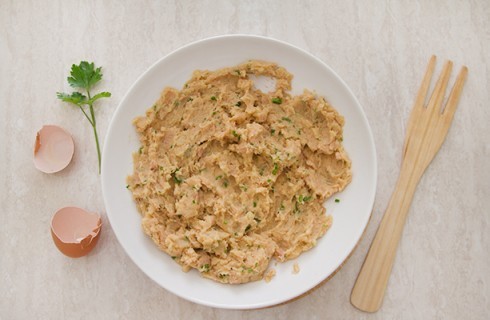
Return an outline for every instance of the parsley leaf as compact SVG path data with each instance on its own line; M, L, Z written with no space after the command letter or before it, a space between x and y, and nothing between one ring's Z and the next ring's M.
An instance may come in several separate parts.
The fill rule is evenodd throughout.
M111 93L109 92L103 92L99 93L95 95L90 99L89 98L89 103L93 103L92 104L96 101L101 98L104 98L111 97Z
M58 98L65 102L67 102L72 103L78 105L82 105L86 103L87 101L87 97L84 95L78 92L74 92L71 94L62 93L58 92L57 95Z
M72 66L70 75L67 79L70 86L74 88L78 88L82 89L89 90L98 82L102 79L101 67L95 69L94 63L89 63L86 61L82 61L78 66L74 64Z

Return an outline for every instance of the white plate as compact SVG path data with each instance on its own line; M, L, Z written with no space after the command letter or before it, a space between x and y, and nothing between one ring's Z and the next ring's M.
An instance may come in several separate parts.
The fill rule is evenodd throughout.
M258 36L238 35L226 35L207 39L190 44L164 57L148 69L130 88L117 109L110 125L105 141L102 163L102 187L108 218L119 241L129 256L140 269L163 288L185 299L201 304L219 308L246 309L271 306L299 296L322 282L340 266L354 249L368 222L373 205L376 187L377 173L375 147L370 127L359 103L347 86L331 68L308 53L286 43ZM195 69L214 69L237 64L250 59L268 60L280 64L293 74L293 94L302 93L304 88L313 89L328 100L345 118L344 145L352 161L353 181L343 192L333 197L341 199L335 204L333 198L326 203L327 212L333 215L333 226L311 251L303 253L296 261L270 264L278 272L271 282L260 281L239 285L220 284L200 277L196 270L186 273L167 255L159 250L143 232L140 225L141 217L126 186L125 178L133 171L132 152L139 149L139 141L132 123L133 118L142 114L154 104L164 87L171 86L180 89ZM292 274L293 262L300 264L299 274Z

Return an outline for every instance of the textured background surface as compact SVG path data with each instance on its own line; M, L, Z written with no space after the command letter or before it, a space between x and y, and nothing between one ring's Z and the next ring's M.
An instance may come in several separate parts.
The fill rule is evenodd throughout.
M490 179L489 153L490 23L490 1L349 1L268 1L133 1L48 1L0 0L0 192L0 319L164 318L169 319L436 319L487 319L490 312ZM80 111L62 104L55 99L55 91L68 89L65 80L70 65L84 58L104 67L105 82L98 88L110 90L114 95L97 110L100 135L104 137L112 114L123 95L137 77L160 57L192 41L226 33L248 33L269 36L292 43L312 53L334 68L351 88L363 106L371 125L377 147L379 174L377 196L371 222L359 247L341 271L329 282L306 297L283 306L253 311L233 311L212 309L187 302L160 288L150 280L129 260L116 240L105 217L92 134ZM469 76L461 102L446 142L421 181L413 202L382 309L375 315L363 314L349 304L350 291L389 198L399 171L405 127L414 96L431 53L454 60L457 67L464 63L469 67ZM49 221L56 208L74 204L101 213L106 223L98 246L88 257L72 260L64 257L54 247L49 234ZM32 166L32 147L36 131L47 123L63 125L71 131L77 144L73 163L60 174L44 175Z

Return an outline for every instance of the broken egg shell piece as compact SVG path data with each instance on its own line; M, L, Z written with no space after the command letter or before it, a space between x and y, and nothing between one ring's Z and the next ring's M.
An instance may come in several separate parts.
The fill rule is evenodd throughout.
M65 130L59 126L51 125L45 125L37 132L34 150L34 165L39 170L46 173L53 173L58 172L68 166L72 159L74 152L74 142L72 136Z
M100 216L95 213L91 213L77 207L66 207L58 210L54 215L51 222L51 235L56 246L61 252L67 256L74 258L85 256L94 248L98 241L102 224Z

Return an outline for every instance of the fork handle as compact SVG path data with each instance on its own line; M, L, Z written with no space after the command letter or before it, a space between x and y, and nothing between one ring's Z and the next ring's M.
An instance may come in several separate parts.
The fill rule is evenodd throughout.
M394 261L397 247L402 233L408 211L420 176L402 165L402 169L394 191L390 199L389 203L363 265L357 279L351 294L351 303L357 308L363 311L370 312L376 312L381 306Z

